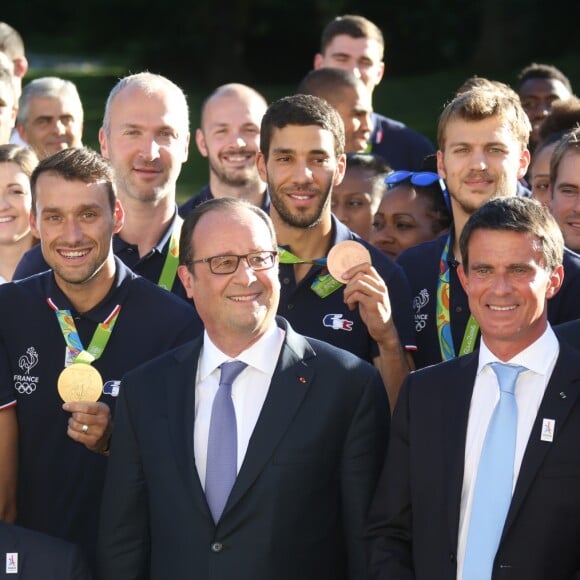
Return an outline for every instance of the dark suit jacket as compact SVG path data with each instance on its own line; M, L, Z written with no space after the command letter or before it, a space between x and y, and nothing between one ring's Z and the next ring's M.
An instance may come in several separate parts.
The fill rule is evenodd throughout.
M553 327L554 331L560 340L566 342L575 349L580 350L580 319L576 319L557 325Z
M78 548L74 545L59 539L0 521L0 578L27 580L90 580L91 576ZM7 573L7 555L17 553L18 567L18 573Z
M464 452L469 408L478 361L478 351L468 355L412 373L404 385L394 414L387 461L370 511L369 540L371 578L386 580L455 580L461 494L464 468ZM562 342L561 350L531 431L495 561L493 580L570 580L580 569L580 362L577 353ZM555 419L555 432L553 442L540 441L543 418Z
M193 445L196 367L202 342L200 338L128 374L123 382L116 413L112 450L103 498L98 557L99 577L105 580L155 579L294 580L367 579L363 537L365 518L384 459L390 418L385 391L376 368L347 352L295 333L285 320L277 320L287 333L268 393L229 500L218 524L214 525L196 469Z

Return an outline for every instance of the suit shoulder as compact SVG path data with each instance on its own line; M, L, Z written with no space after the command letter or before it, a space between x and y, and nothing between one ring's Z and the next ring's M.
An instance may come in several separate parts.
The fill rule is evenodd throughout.
M371 375L379 372L373 365L350 352L326 342L310 337L303 337L308 343L316 355L317 364L324 366L330 371L334 372L343 370L354 371Z
M161 373L166 373L168 368L175 364L185 360L190 359L193 366L197 361L193 358L196 351L198 352L201 346L202 336L200 335L191 340L162 353L148 361L141 364L126 373L125 379L139 379L142 377L146 379Z
M577 319L553 326L553 329L561 344L564 343L576 350L580 350L580 319Z
M423 384L428 385L443 384L447 378L458 373L467 372L468 369L478 362L479 351L475 351L469 354L421 368L411 372L408 377L408 381L418 385Z

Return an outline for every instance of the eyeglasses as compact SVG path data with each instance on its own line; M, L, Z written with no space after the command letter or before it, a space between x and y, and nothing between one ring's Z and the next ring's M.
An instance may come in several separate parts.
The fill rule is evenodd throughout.
M437 173L424 171L420 172L415 172L404 170L398 170L391 173L384 179L389 189L405 181L409 180L412 185L427 187L432 185L438 182L446 205L449 211L451 211L451 209L448 192L444 181Z
M255 271L267 270L273 267L275 263L275 259L278 254L278 251L262 251L239 255L223 255L188 261L188 264L200 263L204 262L208 264L211 272L217 275L227 275L236 272L241 259L245 259L249 267Z

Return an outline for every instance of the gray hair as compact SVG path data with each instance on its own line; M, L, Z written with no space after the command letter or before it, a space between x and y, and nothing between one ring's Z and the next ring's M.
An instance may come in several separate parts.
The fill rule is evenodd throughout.
M66 97L70 97L75 105L75 115L78 115L78 120L82 123L84 115L82 103L77 88L73 82L57 77L42 77L31 81L27 84L23 88L19 103L19 108L16 121L20 124L26 125L29 115L31 99L37 97L59 98Z

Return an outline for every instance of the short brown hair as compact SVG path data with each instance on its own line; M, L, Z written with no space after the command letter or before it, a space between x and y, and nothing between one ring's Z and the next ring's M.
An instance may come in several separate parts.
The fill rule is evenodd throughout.
M323 30L321 38L321 46L320 51L323 55L329 45L336 36L345 35L355 38L365 38L370 40L374 40L380 45L381 51L381 59L383 56L385 45L383 35L381 31L374 23L362 16L358 15L346 14L347 15L338 16L328 23Z
M560 164L565 154L569 152L580 154L580 127L577 127L566 133L559 139L550 159L550 182L552 187L555 185L558 174Z
M277 246L276 235L271 218L262 209L251 203L241 199L228 197L222 198L215 198L202 203L196 207L187 215L182 226L179 245L179 264L189 266L194 258L193 235L195 229L202 216L213 211L218 212L232 212L235 210L245 209L257 215L266 225L269 230L274 250ZM219 235L218 231L215 235Z
M114 213L117 201L113 169L109 161L88 147L68 148L42 160L33 171L31 178L32 204L31 212L36 216L36 186L39 176L43 173L53 173L68 181L81 181L87 184L98 183L103 183L107 190L110 207Z
M334 139L334 152L337 158L344 154L345 140L344 124L336 110L325 100L317 96L298 94L280 99L269 106L262 120L260 135L260 150L267 161L269 154L270 144L274 128L282 129L288 125L305 126L313 125L332 132Z
M516 92L485 86L487 87L475 87L455 96L451 102L447 104L439 118L437 137L439 150L445 149L446 129L450 122L456 119L462 119L468 121L480 121L494 117L498 117L504 123L516 140L520 143L522 151L527 148L531 126L529 119L522 107Z
M562 263L564 250L564 242L562 233L555 219L547 208L536 200L519 196L496 198L488 202L478 209L468 220L462 231L459 241L463 267L466 272L469 264L468 247L472 234L477 230L508 231L531 234L541 240L544 263L544 268L551 273Z

